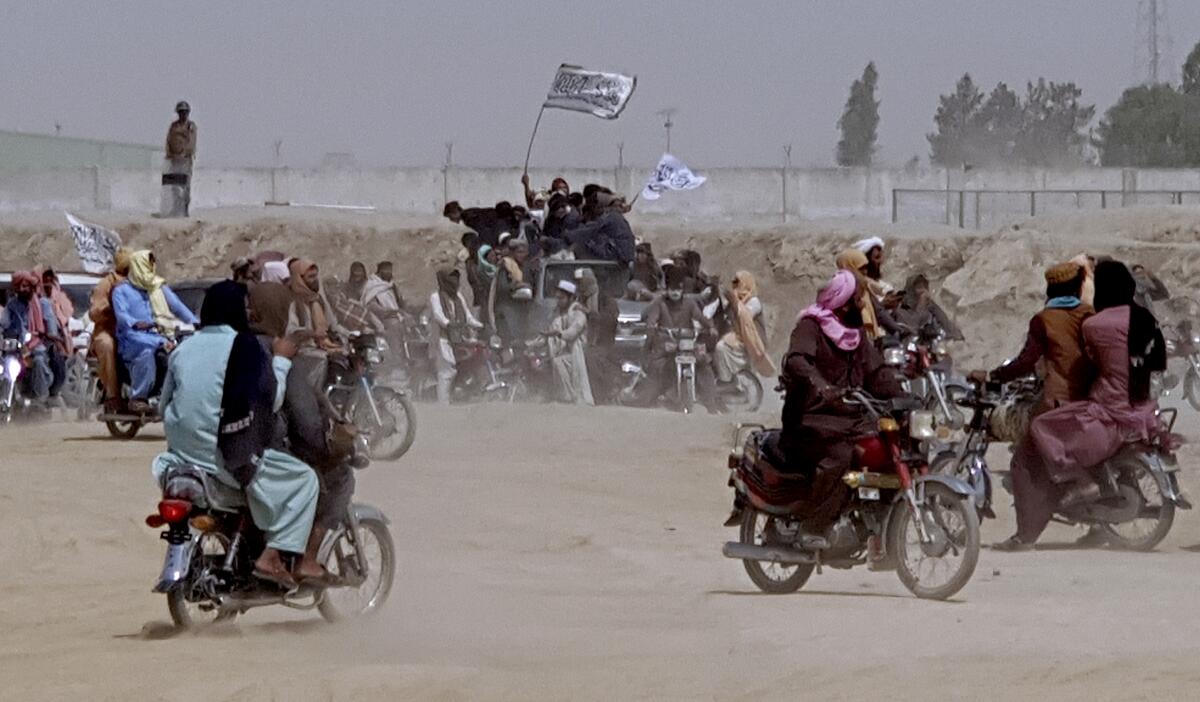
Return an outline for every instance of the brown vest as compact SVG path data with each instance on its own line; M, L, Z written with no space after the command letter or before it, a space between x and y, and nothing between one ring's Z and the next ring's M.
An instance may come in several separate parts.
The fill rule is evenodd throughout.
M1092 364L1085 351L1082 330L1082 323L1095 312L1089 305L1081 305L1073 309L1045 309L1036 316L1041 319L1045 331L1044 350L1045 373L1041 409L1050 409L1066 402L1086 399L1094 375Z

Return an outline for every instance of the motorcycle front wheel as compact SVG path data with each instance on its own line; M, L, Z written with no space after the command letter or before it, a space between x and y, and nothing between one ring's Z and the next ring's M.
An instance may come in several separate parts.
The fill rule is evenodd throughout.
M105 424L108 431L113 438L129 440L135 438L143 425L137 421L106 421Z
M377 423L369 402L365 398L360 400L355 407L353 419L356 426L368 434L369 457L374 460L392 461L401 458L411 447L415 439L416 429L416 416L415 409L407 396L385 387L375 387L372 391L382 424Z
M744 567L752 582L762 591L771 594L788 594L800 589L807 581L815 568L814 564L783 565L779 563L743 560ZM774 517L757 511L747 506L743 511L740 529L740 543L750 545L770 545L774 526Z
M731 413L754 413L760 409L764 394L764 390L760 379L752 371L743 370L734 377L732 382L736 388L725 399L726 406Z
M901 500L894 509L889 525L889 551L896 559L898 576L907 589L919 598L945 600L960 591L972 577L977 564L980 548L979 519L970 497L957 494L945 485L931 482L918 485L915 489L922 514L917 515L907 500ZM922 542L918 519L923 519L926 532L931 538L929 542Z
M355 537L361 546L366 563L358 563L358 552L345 528L338 533L324 564L327 570L340 579L350 581L349 584L332 587L326 590L318 607L320 613L327 621L334 623L364 617L379 609L388 599L394 580L396 559L393 540L385 523L375 519L364 519L359 522Z

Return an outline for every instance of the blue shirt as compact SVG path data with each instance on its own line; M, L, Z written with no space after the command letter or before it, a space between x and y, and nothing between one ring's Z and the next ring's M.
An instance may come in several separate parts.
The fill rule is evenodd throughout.
M29 328L29 303L14 295L5 306L4 323L2 329L2 334L4 338L22 339ZM46 329L46 336L57 337L61 336L58 322L50 302L45 298L39 298Z
M134 359L144 351L156 349L165 343L166 339L154 329L148 331L135 329L134 325L140 323L155 324L148 293L125 281L116 286L112 293L112 304L117 322L117 346L122 358ZM172 313L182 322L194 325L199 322L193 313L179 299L168 286L164 285L162 289Z

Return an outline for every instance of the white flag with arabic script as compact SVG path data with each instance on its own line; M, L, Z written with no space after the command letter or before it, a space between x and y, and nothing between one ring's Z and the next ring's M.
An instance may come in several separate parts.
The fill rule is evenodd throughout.
M655 170L651 175L641 194L642 199L653 201L658 199L662 192L669 190L677 191L690 190L697 188L706 181L706 177L694 174L682 161L669 154L664 154Z

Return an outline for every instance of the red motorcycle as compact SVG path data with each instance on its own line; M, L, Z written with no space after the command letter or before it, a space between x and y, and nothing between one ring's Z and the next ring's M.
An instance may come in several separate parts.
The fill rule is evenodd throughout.
M802 587L813 573L825 566L844 569L866 564L873 570L896 570L903 585L920 598L945 600L958 592L973 576L980 549L979 521L970 486L958 478L930 472L918 444L931 438L934 417L912 398L879 401L856 389L845 397L846 403L858 405L877 422L878 434L858 440L853 464L847 465L843 480L850 494L838 520L823 537L812 537L800 528L811 505L809 480L802 475L779 469L786 463L778 448L780 432L757 425L740 425L735 433L735 446L729 458L730 480L742 509L739 540L724 544L723 555L741 560L751 580L766 593L790 593Z

